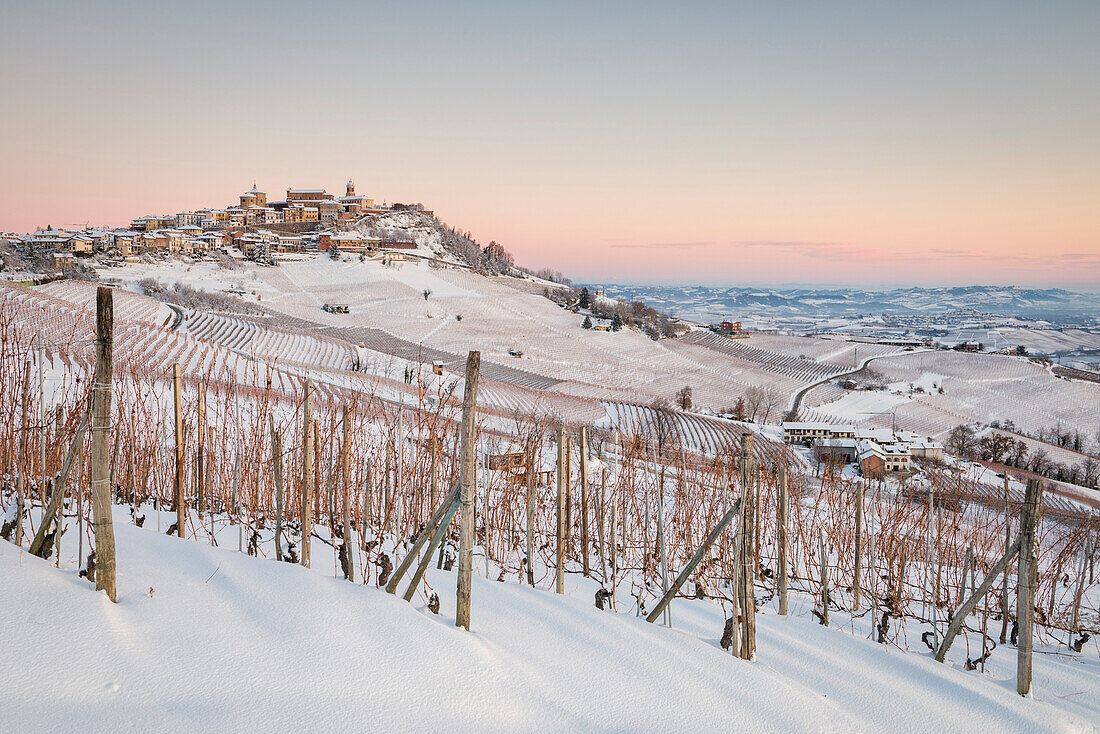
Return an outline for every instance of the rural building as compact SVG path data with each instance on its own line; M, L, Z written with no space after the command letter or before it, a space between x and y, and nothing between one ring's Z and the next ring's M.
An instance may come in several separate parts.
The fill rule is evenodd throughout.
M897 435L899 439L908 445L912 457L933 460L942 460L945 455L945 450L943 445L935 441L930 436L921 436L915 433L908 431L899 431Z
M856 459L856 440L852 438L828 438L817 440L814 445L814 456L817 461L825 463L853 463Z
M834 424L822 422L782 422L784 439L785 443L804 443L819 439L844 438L856 438L856 432L854 426L843 424Z
M909 471L911 462L911 455L907 444L899 443L885 446L868 439L861 439L856 441L856 455L862 474L866 477L879 477L888 473Z

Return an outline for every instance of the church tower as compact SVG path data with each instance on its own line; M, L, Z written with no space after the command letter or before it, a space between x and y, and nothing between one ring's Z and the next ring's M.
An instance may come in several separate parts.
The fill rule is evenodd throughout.
M346 197L355 197L355 187L353 181L349 179L347 183L346 190Z

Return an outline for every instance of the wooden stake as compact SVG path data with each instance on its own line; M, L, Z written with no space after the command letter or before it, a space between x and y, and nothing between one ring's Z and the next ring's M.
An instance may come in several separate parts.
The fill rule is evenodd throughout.
M416 537L409 551L397 568L391 575L385 589L387 593L395 594L400 581L416 559L421 550L432 536L434 531L454 501L459 500L459 491L456 486L435 509L428 522Z
M527 462L526 488L527 492L526 513L526 542L527 564L527 580L530 586L534 587L533 559L534 551L534 529L533 524L535 508L535 473L534 446L528 451Z
M778 577L779 615L788 615L788 561L787 556L788 534L788 487L787 468L785 462L779 466L779 487L777 511L777 551L778 555L777 566Z
M273 414L268 413L273 459L273 469L276 493L275 498L275 549L277 561L283 561L282 543L283 516L284 500L283 477L283 451L281 437L276 431Z
M198 388L198 406L197 423L198 443L196 461L196 510L201 514L205 507L204 501L206 485L205 464L205 456L204 456L206 441L205 417L206 409L205 380L200 378Z
M998 561L986 576L981 585L970 598L960 605L951 620L947 631L935 654L935 660L942 663L950 646L960 630L967 616L971 613L978 603L988 592L996 578L1007 568L1012 558L1020 549L1020 538L1017 537L1016 542L1010 545L1008 552Z
M588 446L587 437L587 426L581 426L579 439L580 465L581 500L581 537L583 572L586 577L590 577L589 550L589 532L588 527L589 523L588 496L587 455Z
M347 560L348 581L354 583L355 576L353 547L351 542L352 528L350 507L353 497L350 479L350 447L351 437L349 423L348 405L344 403L342 413L342 436L343 440L341 451L341 481L343 489L343 511L342 515L343 527L343 545Z
M456 606L456 625L470 630L472 569L475 521L476 429L476 399L481 356L479 351L470 351L467 358L463 404L463 413L461 426L460 527L459 566L457 577Z
M864 494L864 486L862 481L858 481L856 487L855 530L855 551L853 581L853 610L859 610L860 604L862 557L863 516Z
M597 511L598 548L599 552L601 568L601 581L606 584L607 580L606 549L605 551L606 495L607 473L606 464L601 469L601 479Z
M185 518L184 481L184 446L181 383L181 366L176 362L173 367L175 442L175 468L174 501L177 517L177 534L179 538L184 538Z
M43 558L42 552L45 539L57 518L59 512L63 506L63 499L68 478L74 462L80 455L84 434L88 424L89 416L85 414L78 426L61 470L57 476L54 485L54 490L44 514L42 521L30 546L29 553ZM56 534L54 542L59 542L61 534ZM58 532L62 528L58 522Z
M25 510L25 497L27 489L25 481L26 468L25 464L29 462L27 454L27 439L29 430L28 419L28 405L31 375L31 363L28 358L25 365L25 373L22 391L22 421L20 425L20 436L17 466L15 544L21 547L23 536L23 517Z
M449 506L441 521L436 526L431 536L431 541L416 569L404 596L405 601L411 601L419 584L436 549L440 544L460 506L460 501L457 494L453 493L446 498L450 500Z
M564 589L565 538L567 509L565 484L568 459L566 445L566 436L564 427L559 425L557 442L558 454L557 458L556 517L556 555L555 592L563 595Z
M96 589L105 591L111 602L116 602L116 565L110 479L110 439L113 362L113 302L111 288L100 286L97 291L96 363L93 387L91 433L91 482L93 509L93 529L96 545Z
M819 526L818 531L821 585L820 586L820 600L822 604L822 624L827 627L829 623L829 596L827 574L827 567L826 563L827 559L825 544L822 530Z
M662 580L662 595L667 595L669 591L669 585L666 546L666 536L663 518L663 511L665 484L665 468L662 464L659 476L659 484L657 494L657 507L658 529L659 546ZM671 615L667 605L664 608L666 626L671 627Z
M1035 582L1036 575L1035 552L1035 535L1039 517L1039 510L1043 489L1043 483L1037 479L1028 479L1024 502L1021 512L1020 549L1019 551L1017 611L1018 630L1017 693L1026 696L1031 692L1032 672L1032 656Z
M312 396L313 388L311 380L307 380L303 408L302 434L303 434L301 493L300 521L302 534L300 564L306 567L310 566L310 539L312 523L312 480L314 472L313 459L313 451Z
M1004 644L1007 638L1009 617L1008 588L1008 577L1006 573L1002 579L1001 599L1002 615L1002 625L999 637L1000 644ZM1007 553L1011 539L1012 517L1010 505L1009 480L1006 474L1004 481L1004 502L1005 524L1005 552Z
M754 534L754 517L756 501L754 489L753 452L754 438L752 433L747 433L742 436L740 459L742 498L741 525L739 555L740 568L738 576L739 584L738 590L742 616L741 655L742 659L749 660L754 658L756 649L755 634L755 606L754 585L755 555L753 546Z
M711 531L688 563L674 581L672 587L666 590L663 596L655 607L646 617L647 622L654 622L666 608L694 571L703 558L710 547L741 509L742 499L738 499Z

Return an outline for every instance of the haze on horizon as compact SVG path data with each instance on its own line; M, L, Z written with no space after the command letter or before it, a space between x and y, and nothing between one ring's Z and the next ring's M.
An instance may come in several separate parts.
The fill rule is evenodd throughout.
M0 0L4 135L0 139L0 231L82 223L122 225L137 216L227 205L254 182L277 198L288 185L339 191L350 176L360 191L388 201L423 201L446 222L509 247L520 264L558 269L578 282L934 284L996 283L1096 290L1100 272L1100 4L1086 0L1027 5L1000 3L772 3L765 8L722 4L420 4L29 3Z

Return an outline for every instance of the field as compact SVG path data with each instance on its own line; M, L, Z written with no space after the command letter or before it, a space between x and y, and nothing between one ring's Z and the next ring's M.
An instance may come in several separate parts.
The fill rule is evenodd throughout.
M1078 728L1094 714L1094 699L1068 700L1080 680L1093 687L1098 625L1093 497L1048 491L1037 539L1037 689L1044 710L1022 707L1011 691L1015 652L995 631L1017 600L1016 572L966 622L945 667L928 660L925 639L941 640L954 609L1000 556L1024 498L1023 485L969 465L928 466L910 477L872 483L781 443L777 427L654 405L693 375L709 379L696 387L704 406L732 402L748 387L837 390L831 381L871 358L894 383L886 391L846 391L809 409L829 416L877 418L985 384L1068 385L1027 360L985 358L970 372L965 355L904 352L877 345L765 335L735 342L704 332L656 343L637 333L584 331L576 315L508 281L407 263L399 267L305 259L280 266L216 273L205 264L168 266L160 274L167 286L175 275L193 285L245 281L250 307L231 314L182 304L168 308L139 293L118 292L111 461L126 630L145 641L164 613L155 599L179 600L195 619L209 613L233 630L246 618L307 617L302 629L263 626L246 644L259 649L277 639L313 640L338 611L357 605L411 656L429 659L454 630L423 609L437 593L442 618L454 613L448 571L431 572L411 589L412 608L379 592L457 478L464 350L480 346L486 361L477 396L476 592L488 651L458 647L453 664L477 659L511 683L518 676L549 703L518 705L519 719L601 729L598 708L556 719L561 703L589 687L576 667L610 649L608 686L625 694L638 660L667 660L668 674L710 694L678 715L668 689L650 692L638 716L658 724L722 722L731 710L751 719L748 703L711 713L713 697L738 702L737 688L776 685L806 699L803 710L817 712L825 696L841 728L863 728L885 716L900 728L922 728L865 692L872 684L910 696L975 702L981 723L1007 729ZM92 361L92 286L58 282L40 290L5 285L0 293L0 408L19 419L0 425L0 464L18 478L27 511L19 526L30 539L43 523L47 477L55 477L75 433L86 408ZM758 658L731 689L723 666L733 663L717 645L743 560L731 530L721 534L685 583L661 632L641 621L731 505L752 497L754 512L736 522L747 557L761 622ZM4 580L92 615L76 573L92 542L88 451L81 448L51 566L34 561L25 573L6 548ZM301 711L297 698L278 711L258 712L244 693L240 708L212 713L213 729L249 715L274 724ZM125 711L171 706L155 676L122 697ZM779 563L778 499L784 485L791 494L786 566ZM144 682L153 648L143 644L115 660ZM378 667L357 663L355 677L371 681L384 703L398 696ZM312 546L309 580L260 559L301 555ZM780 567L790 574L791 620L774 616ZM372 288L419 288L415 294L356 300L357 277ZM520 453L531 474L492 469L487 456ZM17 493L10 480L0 493L8 534L15 525ZM255 683L261 689L293 665L280 642L277 661ZM457 557L457 527L444 526L440 565ZM107 668L81 656L85 679L110 687ZM355 720L368 726L393 709L357 703ZM552 677L534 677L562 646L573 651ZM843 683L813 671L840 664L861 670ZM566 601L548 594L558 567L568 578ZM135 289L150 269L110 273ZM187 544L160 536L181 516ZM224 679L221 672L188 688L197 697ZM351 314L329 314L319 307L330 299L350 304ZM319 670L331 653L322 645L302 670ZM984 649L991 651L985 674L965 668ZM178 433L171 375L181 365ZM264 583L288 590L278 601L258 591ZM818 729L814 712L787 724ZM590 606L597 591L606 592L603 617ZM410 719L434 728L434 708ZM49 639L80 649L81 642L58 632ZM530 662L517 662L524 640L533 641ZM194 665L221 669L214 652ZM494 683L477 694L503 700ZM19 650L32 639L19 627ZM327 680L345 687L344 671ZM1046 403L1030 409L1056 415Z

